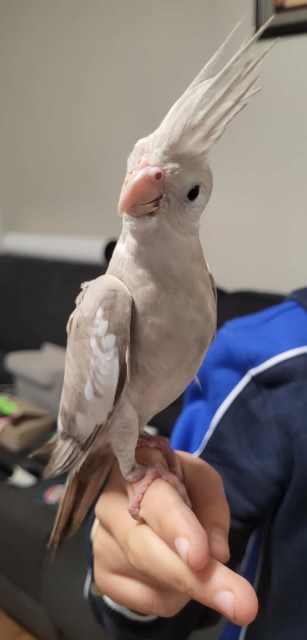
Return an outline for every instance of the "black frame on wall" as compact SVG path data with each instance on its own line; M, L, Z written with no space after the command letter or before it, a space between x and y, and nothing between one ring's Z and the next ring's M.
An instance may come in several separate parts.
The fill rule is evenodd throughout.
M262 36L262 38L269 38L284 35L289 35L307 32L307 0L306 1L306 7L288 8L275 8L272 0L256 0L256 29L260 28L271 16L275 14L275 17L273 21L265 31Z

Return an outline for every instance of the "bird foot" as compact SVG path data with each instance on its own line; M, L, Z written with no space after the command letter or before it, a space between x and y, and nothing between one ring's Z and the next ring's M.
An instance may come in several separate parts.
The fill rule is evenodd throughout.
M155 479L162 479L170 484L176 490L187 505L191 506L187 491L184 485L183 476L180 464L174 452L170 447L167 440L160 436L153 436L146 434L142 434L138 440L137 449L146 448L152 448L158 450L162 455L166 463L166 467L162 464L142 465L138 464L135 468L129 475L127 479L133 486L133 491L129 501L129 513L135 520L140 520L140 512L141 504L146 492Z

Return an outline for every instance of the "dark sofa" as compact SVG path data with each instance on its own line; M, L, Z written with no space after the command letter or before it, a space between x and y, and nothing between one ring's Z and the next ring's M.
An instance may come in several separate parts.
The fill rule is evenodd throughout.
M87 521L76 536L66 542L59 551L55 559L51 560L46 553L46 546L55 512L55 506L45 504L43 496L46 490L54 481L40 481L32 488L20 489L7 485L5 480L12 464L17 461L30 469L39 476L42 469L39 461L29 461L24 452L16 458L0 448L0 608L6 611L41 640L97 640L103 638L103 632L94 619L88 604L82 596L87 564ZM65 345L65 325L79 288L80 282L94 278L105 269L106 262L102 265L72 263L9 255L0 255L0 288L1 302L0 325L0 385L11 381L1 364L1 358L6 352L18 349L38 348L45 340ZM259 310L280 301L281 296L273 294L247 291L231 293L218 289L218 309L219 325L232 317ZM162 433L168 435L182 405L180 399L152 421Z

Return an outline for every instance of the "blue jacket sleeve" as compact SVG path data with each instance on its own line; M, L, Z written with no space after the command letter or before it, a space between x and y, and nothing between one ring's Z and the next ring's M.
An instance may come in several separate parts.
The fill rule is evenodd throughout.
M279 352L276 344L276 354L266 356L267 345L271 346L270 332L274 327L274 323L255 325L255 319L250 326L248 321L236 321L228 323L218 334L199 373L199 382L194 381L186 393L184 409L177 422L172 437L172 443L175 448L194 452L214 467L222 476L232 515L232 528L241 532L240 547L242 552L251 531L263 524L276 507L286 489L291 471L291 440L285 405L287 396L287 386L290 381L276 364L274 358Z
M87 594L91 607L96 618L106 632L107 636L111 640L168 640L171 638L176 638L176 640L186 640L193 630L206 626L213 625L218 621L219 617L216 613L204 607L198 603L192 601L178 614L171 618L157 618L151 621L146 620L142 621L136 619L142 616L135 616L134 620L132 614L129 618L106 603L102 597L96 594L92 586ZM89 585L93 585L93 581L89 573L88 580Z
M208 620L202 620L204 617L205 608L194 602L190 602L181 613L171 619L161 618L154 622L136 622L126 619L119 613L113 611L102 602L96 602L94 605L96 618L100 621L109 638L113 640L168 640L173 637L179 640L186 640L193 631L198 628L207 625Z

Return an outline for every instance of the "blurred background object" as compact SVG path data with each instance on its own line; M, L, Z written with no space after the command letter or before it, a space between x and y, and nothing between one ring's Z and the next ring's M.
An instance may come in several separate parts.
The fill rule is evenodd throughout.
M306 0L273 0L273 5L277 8L283 9L296 8L306 7L307 5L307 4Z
M2 234L0 249L2 253L25 256L29 256L47 259L48 258L74 262L94 264L103 264L109 261L116 242L114 238L102 237L104 236L94 237L88 235L84 236L53 234L23 233L25 232L9 232Z
M47 412L56 419L64 376L65 349L51 343L43 343L40 349L36 350L26 350L8 353L5 358L4 363L4 367L14 379L15 387L15 392L17 396L36 404Z
M269 26L263 34L262 38L271 37L293 35L303 33L307 31L307 4L306 0L256 0L256 27L258 28L268 20L271 16L275 14L274 20Z

